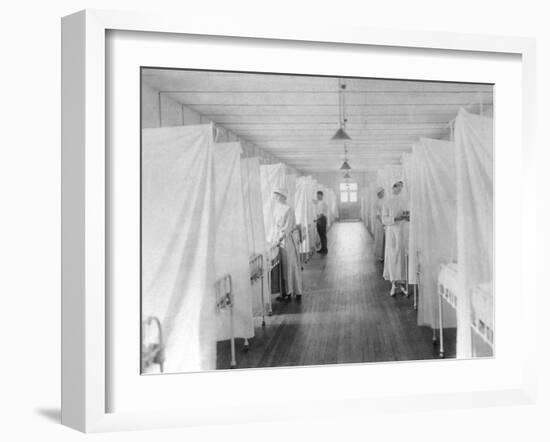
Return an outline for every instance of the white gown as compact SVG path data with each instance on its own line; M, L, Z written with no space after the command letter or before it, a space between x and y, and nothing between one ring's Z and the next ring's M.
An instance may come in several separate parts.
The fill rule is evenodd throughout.
M384 279L391 281L405 281L407 278L407 274L405 253L408 246L408 238L409 222L404 220L400 221L395 221L396 217L400 216L403 212L408 210L408 201L401 192L400 194L391 196L384 204L382 210L382 221L385 226L385 251L384 270L383 275Z
M374 234L374 254L377 259L384 259L384 226L381 220L382 218L383 206L385 199L377 197L375 204L375 213L373 230Z
M287 294L303 294L301 266L298 251L293 236L290 234L296 225L294 210L286 204L276 203L274 210L274 226L270 237L271 243L276 243L281 240L280 248L281 254L282 274L284 281Z

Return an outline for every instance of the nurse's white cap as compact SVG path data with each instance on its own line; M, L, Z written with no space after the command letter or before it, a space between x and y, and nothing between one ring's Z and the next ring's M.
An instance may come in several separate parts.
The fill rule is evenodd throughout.
M276 188L273 192L282 196L286 199L288 198L288 194L286 189L284 188Z

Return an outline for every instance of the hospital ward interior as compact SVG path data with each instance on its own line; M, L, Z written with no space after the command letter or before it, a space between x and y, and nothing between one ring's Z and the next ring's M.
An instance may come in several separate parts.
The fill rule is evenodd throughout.
M494 351L493 234L493 85L487 84L149 68L141 68L141 374L253 368L493 357Z

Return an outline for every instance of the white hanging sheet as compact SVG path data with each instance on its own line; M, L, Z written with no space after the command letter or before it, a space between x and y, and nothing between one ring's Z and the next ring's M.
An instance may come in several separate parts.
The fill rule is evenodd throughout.
M415 219L418 229L417 245L421 252L419 257L421 272L419 284L418 325L427 325L434 328L439 327L438 308L438 277L441 266L456 261L456 182L455 149L453 142L422 138L419 143L414 146L414 154L416 158L419 176L418 185L411 191L420 193L419 204L414 206L415 214ZM456 314L446 303L442 303L445 327L452 327L456 326Z
M217 280L227 274L231 274L234 300L233 312L234 316L234 336L241 338L252 338L254 333L252 306L252 293L250 281L249 250L242 191L241 168L240 156L241 152L240 143L222 143L214 145L214 172L216 200L215 211L216 223L215 263L214 267ZM230 318L229 309L223 309L217 315L217 334L218 340L225 340L230 338Z
M264 222L263 205L261 190L260 165L259 158L255 157L247 158L241 160L241 172L246 228L248 235L249 256L256 254L261 254L264 258L264 302L269 306L271 302L271 297L269 296L267 275L268 267L268 262L266 258L267 246ZM261 286L259 281L253 285L253 311L255 315L261 314L262 310L261 299Z
M284 186L287 190L288 194L287 203L294 211L295 209L295 205L296 183L296 178L297 178L295 174L287 174L285 178L285 186Z
M213 260L215 233L213 167L213 130L211 125L148 129L142 130L142 308L143 320L152 315L158 317L161 322L164 336L166 360L165 372L177 372L216 369L216 352L214 274L211 270Z
M369 217L369 208L371 196L368 184L360 189L360 197L359 195L361 207L360 208L361 212L360 213L360 217L364 224L368 232L371 233L371 229Z
M367 211L368 220L370 227L370 231L373 236L375 232L375 226L378 226L377 215L379 211L377 206L384 203L382 202L378 202L379 199L377 195L377 191L380 186L375 182L370 184L369 190L370 198L369 196ZM384 194L384 199L388 196L385 192Z
M330 193L332 197L331 202L331 208L335 222L339 217L338 202L338 198L334 190L332 189L331 188Z
M300 249L300 252L307 253L312 250L314 245L313 238L313 230L314 226L313 219L313 204L310 197L311 177L309 176L302 176L297 178L296 185L295 206L296 222L304 227L305 231L305 236Z
M274 211L275 203L273 192L276 188L284 188L286 183L286 177L285 166L281 163L265 165L260 165L261 189L263 203L264 223L264 228L267 241L270 238L274 229Z
M472 356L470 323L472 290L481 285L490 287L488 293L493 293L493 122L492 118L473 115L461 109L456 117L454 134L456 147L457 181L457 223L458 271L462 291L467 296L460 296L457 302L457 358L467 358Z
M411 284L418 284L418 257L420 252L418 242L421 227L419 215L420 212L415 209L423 205L420 181L421 177L417 152L422 149L419 142L413 144L413 153L409 158L406 165L406 172L410 194L410 214L409 237L409 245L408 249L409 253L408 270L408 282Z

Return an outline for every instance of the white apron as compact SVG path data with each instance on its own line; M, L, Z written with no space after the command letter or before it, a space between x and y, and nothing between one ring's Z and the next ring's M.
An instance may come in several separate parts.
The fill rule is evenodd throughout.
M293 209L286 204L276 203L274 213L274 228L270 239L272 243L276 243L280 241L281 263L282 274L287 294L303 294L301 267L299 253L293 237L291 233L296 225L295 217Z
M382 221L385 226L385 251L384 270L383 275L384 279L391 281L405 281L407 277L406 259L405 255L408 244L409 221L395 221L395 218L401 215L404 211L408 210L408 202L402 193L398 195L393 195L384 203L382 211Z

